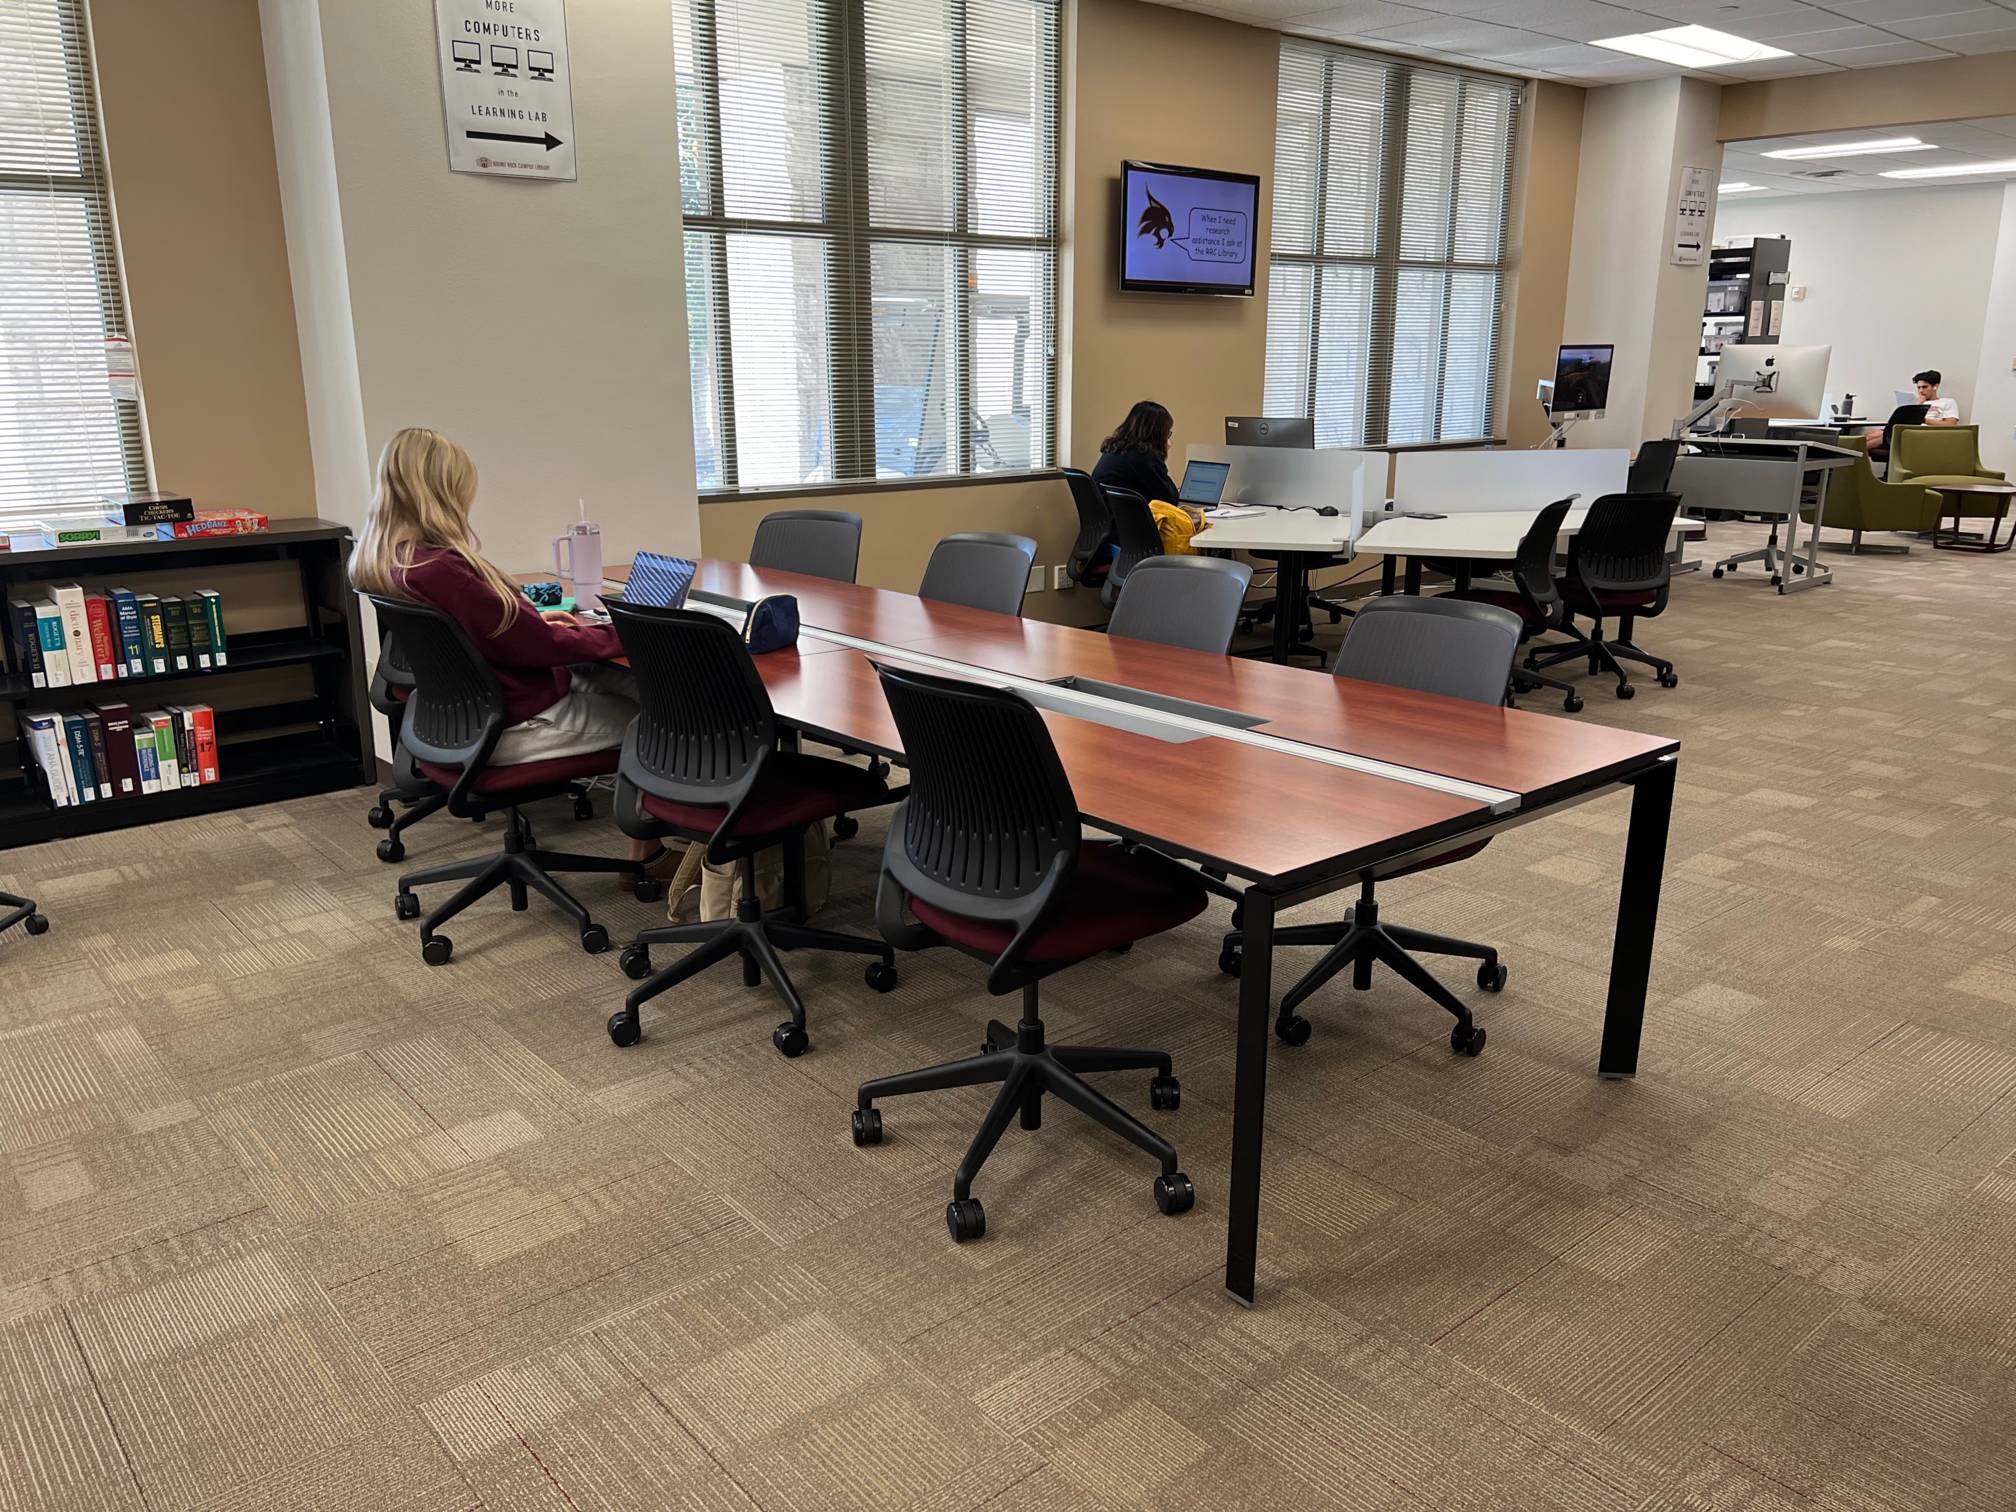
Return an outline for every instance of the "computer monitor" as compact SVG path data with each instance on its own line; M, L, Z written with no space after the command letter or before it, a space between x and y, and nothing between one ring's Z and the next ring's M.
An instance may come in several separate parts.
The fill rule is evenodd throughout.
M1613 344L1560 345L1557 352L1557 364L1549 413L1554 421L1601 418L1605 416L1615 349Z
M1189 461L1179 487L1178 502L1203 508L1216 507L1221 501L1225 484L1230 472L1230 462Z
M1225 441L1227 445L1312 449L1314 445L1313 420L1301 417L1228 417L1225 422Z
M1717 392L1726 396L1731 417L1813 419L1824 413L1828 369L1831 358L1831 345L1800 346L1757 344L1736 344L1723 347L1717 366Z

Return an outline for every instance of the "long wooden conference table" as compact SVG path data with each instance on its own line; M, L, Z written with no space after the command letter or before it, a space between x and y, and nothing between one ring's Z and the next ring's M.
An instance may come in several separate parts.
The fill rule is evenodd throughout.
M1249 1306L1255 1294L1276 914L1626 786L1633 795L1597 1068L1604 1078L1635 1075L1677 765L1677 741L1240 658L1219 657L921 599L912 595L713 559L700 563L689 606L734 616L758 597L795 595L803 627L797 648L755 658L780 721L809 736L902 759L900 741L873 663L896 663L1021 691L1042 709L1085 819L1098 828L1243 880L1244 955L1239 989L1225 1288Z

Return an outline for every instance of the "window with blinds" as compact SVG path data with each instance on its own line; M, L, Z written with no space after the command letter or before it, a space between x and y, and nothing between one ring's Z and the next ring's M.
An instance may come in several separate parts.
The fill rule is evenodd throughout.
M106 338L127 335L82 0L0 0L0 516L32 518L45 511L148 485L138 402L114 397L108 373Z
M1018 470L1050 466L1054 454L1057 244L1058 0L674 0L697 479L703 491Z
M1506 224L1520 89L1511 81L1441 71L1290 39L1281 52L1264 403L1267 414L1311 416L1319 447L1486 437L1494 414L1507 259Z

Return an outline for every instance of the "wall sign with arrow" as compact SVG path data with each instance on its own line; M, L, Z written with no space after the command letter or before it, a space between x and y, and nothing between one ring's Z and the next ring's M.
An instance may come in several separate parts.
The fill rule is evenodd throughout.
M577 176L565 0L434 0L449 165L452 171L483 175L573 181Z

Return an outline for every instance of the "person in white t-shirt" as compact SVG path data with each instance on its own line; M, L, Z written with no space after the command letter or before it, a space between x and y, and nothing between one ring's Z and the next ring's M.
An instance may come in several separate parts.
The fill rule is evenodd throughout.
M1923 424L1934 426L1954 426L1960 424L1960 413L1957 401L1940 395L1939 388L1943 375L1938 369L1922 371L1914 375L1914 384L1918 402L1927 406ZM1874 460L1886 460L1888 448L1888 425L1872 428L1866 432L1868 454Z

